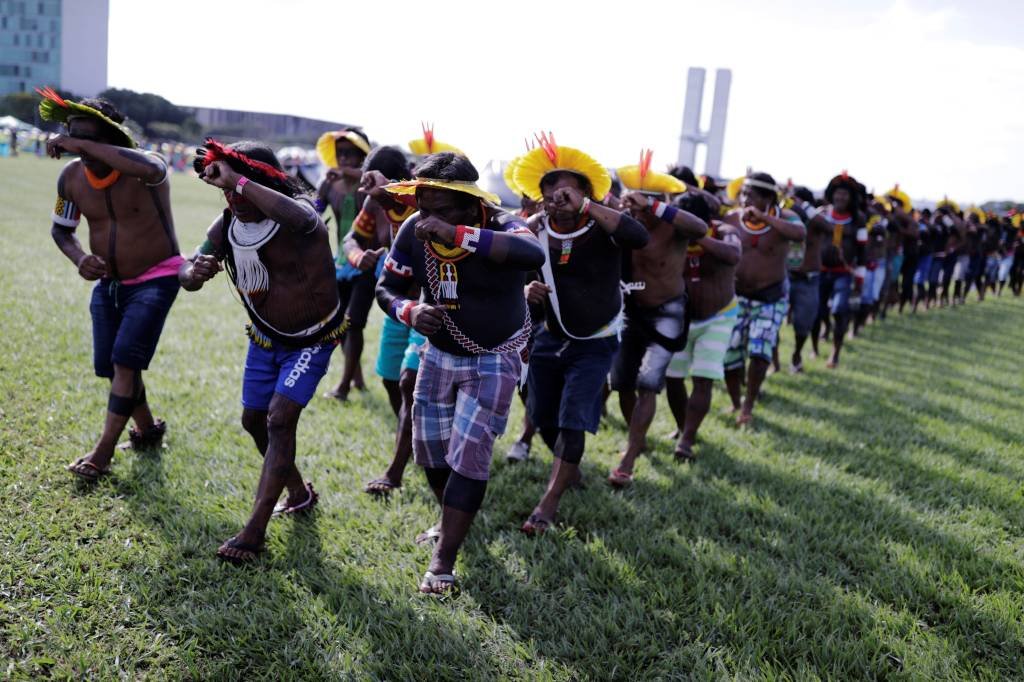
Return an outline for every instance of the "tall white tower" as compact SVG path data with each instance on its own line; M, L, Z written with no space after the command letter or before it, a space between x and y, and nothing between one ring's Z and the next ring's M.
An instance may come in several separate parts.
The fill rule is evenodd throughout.
M80 96L94 96L107 87L109 0L63 0L61 21L62 27L60 63L61 67L60 86Z
M702 131L700 125L704 95L705 69L692 67L688 70L687 85L678 157L678 164L688 166L695 171L696 153L699 144L706 144L706 153L704 173L713 177L720 177L722 155L731 78L731 70L727 69L716 70L710 125L707 131Z

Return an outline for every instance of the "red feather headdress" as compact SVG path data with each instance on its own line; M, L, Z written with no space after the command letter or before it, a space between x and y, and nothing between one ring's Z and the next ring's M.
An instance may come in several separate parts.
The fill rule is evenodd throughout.
M213 138L207 138L203 147L197 148L196 166L200 166L196 170L200 172L214 162L220 160L234 160L242 164L246 167L271 179L283 181L289 177L285 172L267 163L253 159L244 154L225 146Z

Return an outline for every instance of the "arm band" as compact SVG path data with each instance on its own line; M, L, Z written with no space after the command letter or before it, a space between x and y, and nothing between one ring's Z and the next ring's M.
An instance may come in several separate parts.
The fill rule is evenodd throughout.
M79 209L71 200L58 196L54 209L51 216L52 222L60 226L74 229L79 224L81 216Z
M675 218L679 211L674 207L664 202L656 200L653 200L650 205L654 215L664 222L673 223Z
M215 255L216 249L208 237L202 244L197 247L197 252L204 255Z
M413 300L409 299L395 298L390 305L391 313L392 317L398 321L408 326L412 327L411 318L411 313L416 304Z
M493 232L494 231L461 225L456 226L455 245L468 251L486 257L490 253L493 242Z

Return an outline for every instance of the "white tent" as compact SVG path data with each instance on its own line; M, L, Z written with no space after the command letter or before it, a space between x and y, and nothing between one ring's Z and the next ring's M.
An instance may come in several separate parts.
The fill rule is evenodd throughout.
M9 115L7 116L0 117L0 129L10 129L12 128L20 132L38 132L37 128L14 117Z

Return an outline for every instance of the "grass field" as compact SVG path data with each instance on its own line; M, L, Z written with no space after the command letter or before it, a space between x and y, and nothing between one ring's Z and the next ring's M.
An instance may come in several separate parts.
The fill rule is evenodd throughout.
M725 397L718 392L695 466L678 466L671 460L670 418L663 402L653 430L654 453L640 460L635 487L615 494L601 482L625 438L616 416L590 441L583 467L590 486L565 498L562 525L543 539L527 539L516 530L539 496L551 459L542 446L529 463L512 467L497 456L487 500L460 559L462 595L441 602L415 593L430 552L410 540L436 517L432 498L418 470L390 503L375 502L360 491L389 458L393 419L379 382L344 406L318 397L304 414L298 435L301 468L322 493L322 507L310 521L273 521L268 539L269 555L259 566L240 570L217 562L212 553L247 518L261 462L239 422L244 313L221 277L198 294L180 294L146 383L154 411L170 423L163 455L118 454L113 475L92 488L77 483L62 467L92 447L104 414L107 388L92 373L88 287L50 241L48 219L60 164L42 159L0 159L0 326L5 344L0 364L0 678L201 679L607 679L1024 678L1024 448L1020 348L1024 301L1007 296L964 308L890 320L849 345L841 370L831 373L815 360L805 376L770 376L755 433L737 433L720 413ZM218 193L193 179L174 177L174 212L181 243L190 250L221 206ZM363 369L371 377L381 312L373 312Z

